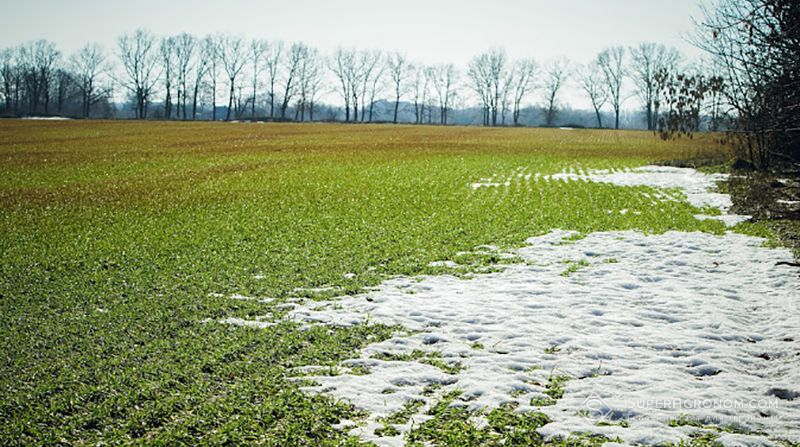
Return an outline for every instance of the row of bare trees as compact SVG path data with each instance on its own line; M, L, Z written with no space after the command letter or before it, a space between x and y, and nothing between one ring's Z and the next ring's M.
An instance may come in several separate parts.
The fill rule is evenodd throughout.
M381 100L393 103L392 121L398 122L404 104L413 110L413 123L449 123L453 109L467 102L470 94L479 102L483 125L520 125L522 110L537 97L545 125L555 125L561 105L559 95L572 79L584 91L594 110L598 127L603 127L604 108L612 108L615 128L619 128L622 103L635 94L642 106L648 130L657 127L660 99L655 75L665 70L674 71L683 59L676 50L651 42L627 49L618 46L601 51L591 63L576 67L563 57L541 66L531 57L512 61L500 47L474 56L463 73L452 64L425 65L412 61L402 53L340 48L327 57L304 43L285 44L281 41L249 40L237 36L216 34L200 38L186 33L161 38L142 28L119 37L113 53L91 43L65 61L53 44L43 40L0 52L0 69L6 113L61 113L62 109L52 110L51 101L58 98L59 74L73 82L80 99L82 116L90 117L92 105L102 99L108 100L114 85L123 88L136 118L195 120L204 109L206 118L224 120L262 117L285 120L314 120L321 98L333 94L341 98L344 121L367 122L375 119L375 103ZM217 106L224 94L226 108ZM218 109L224 109L224 116L218 116Z
M185 33L158 39L146 30L138 30L118 38L118 55L125 73L121 78L121 83L134 101L137 118L147 118L148 104L154 101L153 95L157 90L163 94L163 118L174 119L197 119L199 102L206 96L211 106L211 120L217 120L217 98L225 88L227 105L224 119L243 117L247 110L255 118L260 94L264 90L269 117L286 119L292 102L298 100L297 108L298 118L304 121L306 113L313 119L314 105L320 91L323 71L318 51L302 43L296 43L286 47L281 41L271 42L259 39L248 41L238 36L224 35L213 35L201 38Z
M381 94L389 94L393 100L393 122L397 123L401 104L405 100L412 100L414 108L414 123L419 124L425 122L426 111L429 122L447 123L457 92L459 77L458 71L453 64L446 64L426 66L422 64L412 63L404 54L397 52L384 54L379 51L372 51L338 48L329 62L329 66L337 81L335 90L344 102L345 121L372 121L375 104ZM434 111L438 114L434 122Z
M611 107L614 117L614 127L618 129L620 125L620 114L623 103L627 98L623 84L628 80L633 83L632 93L639 101L643 109L647 130L655 130L657 125L660 100L660 90L657 84L658 73L665 71L676 72L684 60L676 49L653 43L643 43L634 47L626 48L619 46L608 48L600 52L594 60L576 70L577 82L588 98L595 112L598 127L603 127L601 111L607 104Z
M480 100L483 110L483 124L488 125L506 125L506 113L511 112L514 126L518 124L522 99L533 89L541 90L545 125L551 126L555 124L559 107L558 94L572 76L591 104L597 120L597 127L603 127L602 117L604 108L609 104L614 114L614 128L619 128L623 103L627 98L624 84L627 80L633 83L630 96L636 96L642 106L648 130L656 130L661 90L657 82L658 73L665 72L676 73L683 59L676 49L653 43L644 43L628 49L619 46L602 50L591 63L573 68L568 60L564 58L553 60L541 70L533 59L524 59L510 62L502 49L494 49L473 58L468 67L468 75L472 88Z
M105 52L96 44L86 45L74 54L65 58L54 44L45 40L40 40L21 45L17 47L0 50L0 73L2 104L3 109L6 113L13 112L20 114L78 114L86 117L90 116L93 105L103 102L106 110L109 109L111 88L101 76L108 68Z
M154 101L153 94L157 89L162 93L163 118L173 119L173 106L177 103L175 119L196 119L199 95L204 89L214 105L222 87L227 90L227 105L224 120L246 117L246 111L253 120L263 104L265 115L272 119L293 120L313 120L319 98L326 93L337 93L343 101L345 121L373 121L375 103L392 83L395 99L394 121L396 122L400 103L415 85L423 81L426 87L420 98L416 121L422 123L425 107L435 103L439 112L438 122L445 125L457 85L457 73L453 65L425 67L411 63L400 53L387 54L383 52L340 48L329 58L323 57L318 50L303 43L285 44L279 41L250 40L228 35L213 35L199 40L190 35L183 34L158 40L146 30L123 35L118 41L119 55L125 74L121 82L134 100L137 118L147 118L148 104ZM325 91L327 70L332 74L336 82ZM211 119L217 120L217 107L212 107ZM191 103L191 118L187 112L187 103Z
M510 109L514 125L518 125L522 101L534 86L534 80L538 73L538 64L532 59L524 59L513 61L509 61L504 50L498 48L494 48L489 51L475 56L469 64L467 73L469 78L471 87L480 100L483 112L483 125L506 125L506 114Z

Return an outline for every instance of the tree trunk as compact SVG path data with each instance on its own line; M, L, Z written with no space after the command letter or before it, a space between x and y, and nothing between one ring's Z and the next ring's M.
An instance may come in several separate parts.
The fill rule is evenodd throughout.
M45 83L45 86L43 90L44 100L44 113L47 114L49 113L50 91L49 84Z
M397 124L398 120L399 101L400 99L398 94L396 97L396 99L394 109L394 115L393 120L394 124Z
M270 118L274 118L274 81L271 81L270 90L269 97L270 95Z
M196 120L197 110L197 102L199 91L199 82L196 82L193 91L192 112L192 121Z
M91 98L92 90L91 83L84 81L82 88L82 114L84 118L89 118L89 110Z
M258 83L254 82L253 87L253 91L251 109L251 120L254 120L255 118L256 96L257 94L257 84Z
M183 93L181 105L182 119L185 121L187 118L186 114L187 90L186 86L185 77L182 81L182 87Z
M358 98L356 94L353 94L353 119L356 123L358 120Z
M214 80L212 83L212 105L211 103L212 109L212 121L216 121L217 117L216 110L216 83Z
M230 120L231 108L232 110L235 93L235 90L234 79L230 79L230 84L229 97L228 108L226 112L226 116L225 120L228 121Z
M171 107L172 103L171 92L171 87L169 83L167 83L166 88L166 95L164 107L165 107L165 119L170 120L171 118Z
M602 128L602 123L600 109L597 107L595 107L596 119L597 119L598 127L598 128Z

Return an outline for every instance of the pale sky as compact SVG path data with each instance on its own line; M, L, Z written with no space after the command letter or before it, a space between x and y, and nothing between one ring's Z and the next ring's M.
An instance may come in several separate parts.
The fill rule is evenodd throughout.
M511 58L533 57L542 63L562 55L580 64L589 61L601 50L612 45L630 46L647 40L676 47L692 59L700 53L682 39L693 29L692 17L699 17L699 0L397 0L285 0L281 1L229 0L1 0L3 5L3 25L0 29L0 48L42 38L53 40L66 55L92 40L114 50L117 36L142 26L159 35L174 34L184 31L200 35L216 32L234 33L243 37L303 41L328 53L340 45L363 48L402 51L412 59L427 63L451 62L463 68L472 56L494 46L504 47Z

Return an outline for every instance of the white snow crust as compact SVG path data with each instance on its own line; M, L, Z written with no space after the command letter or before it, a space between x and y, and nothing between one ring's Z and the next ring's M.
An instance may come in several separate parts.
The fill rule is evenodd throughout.
M401 409L406 400L419 399L431 404L436 399L421 394L426 385L437 383L464 391L461 403L473 409L492 408L513 401L519 403L518 411L543 411L555 421L541 429L546 436L565 436L574 431L590 431L621 438L628 444L676 442L693 429L668 426L669 420L683 415L716 425L735 426L781 438L798 439L800 423L800 399L786 400L770 394L800 392L800 345L798 316L800 283L794 270L774 264L793 259L787 250L762 248L760 239L732 233L723 236L674 232L653 236L632 232L594 233L574 243L563 244L570 232L558 231L533 239L518 254L531 265L514 265L502 272L467 280L449 276L392 279L375 292L294 310L291 316L298 321L346 326L366 321L401 325L418 333L368 345L359 358L345 362L345 366L369 366L371 374L313 378L322 385L315 389L347 400L371 413L370 423L353 431L381 445L402 445L402 438L378 438L373 435L377 419ZM447 374L436 367L414 361L383 361L371 358L378 353L410 353L413 349L440 353L447 363L460 362L465 368L457 374ZM557 405L538 408L529 404L532 398L545 398L544 387L551 374L571 376ZM727 435L720 439L728 445L770 443L765 436ZM590 264L565 277L563 260L586 261ZM628 420L629 428L593 425L601 420L612 423ZM660 408L676 399L683 401L680 408ZM424 409L413 419L417 425L425 420ZM581 410L597 410L586 418L577 412ZM473 343L480 343L484 349L472 349ZM743 404L746 408L723 408Z

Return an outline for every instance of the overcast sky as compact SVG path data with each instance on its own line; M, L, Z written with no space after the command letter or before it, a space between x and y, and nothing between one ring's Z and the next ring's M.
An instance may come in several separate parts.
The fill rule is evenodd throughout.
M611 45L634 45L640 42L653 41L676 47L692 58L700 54L682 39L693 27L692 17L699 17L698 0L359 0L286 0L280 1L226 0L38 0L24 1L4 0L3 24L0 28L0 47L8 47L34 39L45 38L55 42L67 55L90 40L115 49L116 36L143 26L158 34L173 34L184 31L200 35L219 31L259 38L304 41L328 52L339 45L402 51L413 59L428 63L452 62L463 67L472 56L493 46L503 46L511 57L533 57L542 62L562 55L582 64L592 59L597 52Z

